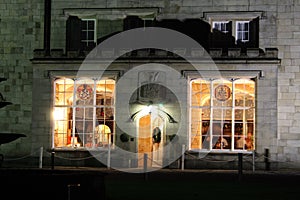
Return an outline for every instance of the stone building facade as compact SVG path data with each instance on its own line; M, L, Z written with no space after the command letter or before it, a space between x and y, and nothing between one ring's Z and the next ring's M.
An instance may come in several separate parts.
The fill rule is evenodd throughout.
M156 109L161 109L163 113L156 119L162 129L162 143L166 144L172 141L172 133L177 132L181 138L178 153L183 146L186 153L185 164L187 168L213 167L220 168L225 166L232 167L231 161L235 160L237 153L254 154L256 167L262 167L264 163L264 152L268 149L272 168L300 168L300 145L299 118L300 98L299 94L300 46L300 1L294 0L275 1L233 0L134 1L116 0L111 1L95 0L90 1L24 0L19 2L4 1L0 3L0 67L0 76L8 79L0 84L2 95L13 104L1 109L1 132L14 132L23 133L28 136L1 146L1 151L7 159L3 164L37 166L40 148L44 149L44 163L51 165L51 151L57 155L56 164L90 166L99 164L84 158L103 152L107 156L107 149L97 146L95 140L96 124L104 133L101 145L112 144L133 153L141 152L138 145L146 141L139 141L139 135L129 135L115 124L120 120L126 120L118 116L130 117L136 130L147 117L138 113L140 107L130 107L130 114L122 113L119 91L115 86L118 80L126 79L126 73L135 67L152 63L156 64L139 72L137 77L127 77L132 80L162 72L158 82L147 82L154 86L167 84L171 88L177 88L170 92L168 88L158 87L161 93L157 92L148 96L150 91L141 86L136 93L132 93L133 97L146 98L146 106L151 101ZM152 26L167 28L183 33L199 43L203 49L185 48L167 48L168 52L156 49L131 51L129 47L121 49L127 53L121 56L120 49L97 49L96 46L124 31L139 27L147 28ZM210 99L217 98L221 103L214 107L212 99L208 107L197 105L193 108L193 84L201 85L200 76L195 72L200 72L205 83L211 85ZM83 82L77 83L78 73L86 57L99 53L102 60L98 62L98 71L105 71L108 60L114 60L103 76L108 82L95 81L94 70L82 70ZM250 101L255 102L250 105L239 106L233 101L224 108L228 93L219 93L231 88L230 95L234 95L233 88L244 84L243 88L252 88ZM99 91L98 87L113 88L113 98L107 93L98 92L95 96L95 104L87 105L86 100L69 91L59 89L68 87L69 84L75 93L82 86L80 92ZM83 127L88 121L93 124L91 131L82 131L82 135L90 132L94 140L90 145L87 140L74 142L74 134L81 134L74 122L83 122ZM241 134L245 137L249 129L253 135L253 147L240 149L235 146L237 138L236 131L242 126ZM214 140L210 138L208 152L205 157L200 158L204 148L204 137L213 136L228 138L229 148L213 146ZM93 108L93 118L77 119L75 113L82 108ZM155 67L160 64L168 66L180 73L181 78L166 79L169 71ZM70 104L56 103L55 98L70 93L73 99ZM64 114L73 116L56 120L52 113L60 108L67 109ZM158 99L162 96L171 100L171 104L165 104L163 109L153 98L154 94ZM213 81L222 79L211 72L217 70L223 78L218 93ZM248 114L242 114L241 120L237 119L239 109L246 113L250 108L253 113L250 120L246 120ZM130 159L130 166L140 166L138 156L135 161L130 158L119 165L127 165ZM201 110L209 118L195 118L194 114L196 108ZM221 118L213 117L216 109L222 110ZM215 134L215 124L221 124L221 133ZM87 107L74 103L75 100L83 100ZM114 114L113 118L107 117L110 108ZM100 95L105 96L103 101L111 104L101 103ZM166 166L177 166L170 162L166 161ZM209 132L203 129L208 122ZM249 81L243 84L234 80ZM106 125L111 129L107 136ZM176 99L172 92L182 97ZM86 87L94 85L96 90ZM191 62L200 68L190 66ZM222 94L219 100L216 94ZM113 155L115 149L109 149ZM226 117L228 108L230 116ZM176 109L179 103L181 110ZM194 138L199 142L193 143ZM180 156L175 156L174 161Z

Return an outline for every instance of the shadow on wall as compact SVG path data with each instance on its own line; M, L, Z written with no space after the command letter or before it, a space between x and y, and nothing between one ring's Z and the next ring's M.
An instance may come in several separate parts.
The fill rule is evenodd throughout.
M211 28L210 24L200 19L186 19L182 21L177 19L173 19L153 20L148 20L144 21L136 16L127 16L124 20L123 27L123 31L136 28L145 27L159 27L171 29L182 33L190 37L196 41L207 51L212 48L222 48L224 53L227 52L228 48L240 48L242 52L246 52L246 48L258 48L259 46L258 40L259 26L259 18L252 19L249 24L249 41L245 42L237 41L233 36L232 31L233 30L229 29L228 33L224 33L216 29ZM110 37L122 31L117 31L100 38L98 38L97 42L98 44ZM230 28L231 21L229 25Z

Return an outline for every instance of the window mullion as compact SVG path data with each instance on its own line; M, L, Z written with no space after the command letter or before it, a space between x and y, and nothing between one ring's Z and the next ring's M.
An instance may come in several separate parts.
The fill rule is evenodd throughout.
M235 87L234 80L232 80L232 107L231 112L232 110L231 128L231 150L234 150L235 133Z
M188 128L189 126L189 137L188 135L189 142L188 140L189 148L187 149L191 149L192 147L191 143L192 141L192 126L193 122L192 119L193 121L191 114L192 116L192 101L194 97L193 96L192 89L193 81L190 81L189 84L189 91L188 89L189 93L188 95L189 97L189 116L188 114L189 119L188 124L189 124Z
M245 131L249 131L246 129L249 129L245 126L247 125L246 120L246 97L244 94L243 101L244 101L243 108L243 135L245 139L247 135L247 132ZM245 82L243 86L244 91L246 91L246 87ZM245 144L243 149L244 151L245 149Z
M209 144L209 150L212 150L213 146L212 148L212 138L213 122L213 81L210 81L210 98L211 96L210 101L210 128L209 135L210 139Z
M55 140L54 142L55 138L55 133L56 135L55 130L55 128L56 120L54 116L54 114L52 115L53 117L53 123L52 127L53 125L52 134L52 148L55 148ZM56 84L55 84L56 82L54 81L53 93L54 95L53 102L53 106L54 108L52 112L54 112L56 107L56 101L55 103L56 97L55 99L56 95Z
M95 146L95 135L96 119L96 95L97 91L96 90L97 86L97 82L98 81L94 80L94 88L93 92L94 90L93 99L93 123L92 121L93 125L92 132L93 133L92 138L93 138L92 145L93 149Z
M77 79L75 79L73 85L74 83L73 90L73 97L72 112L73 112L72 115L72 128L71 142L71 146L74 147L74 140L72 140L72 138L76 137L75 136L76 120L75 121L76 111L76 89Z

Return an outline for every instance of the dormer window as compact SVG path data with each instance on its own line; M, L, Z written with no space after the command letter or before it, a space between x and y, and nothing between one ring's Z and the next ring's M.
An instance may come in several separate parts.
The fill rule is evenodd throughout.
M68 51L89 50L93 49L96 45L96 19L81 19L76 16L70 16L67 21L66 24L67 27L66 32L66 50Z
M236 40L239 41L244 42L248 42L249 40L249 28L250 22L248 21L236 21Z
M229 21L213 21L212 24L212 29L215 30L216 30L225 34L229 34L229 35L234 37L236 42L238 41L243 42L249 42L250 36L250 21L245 21L247 20L241 21L236 21L233 20ZM234 26L231 25L234 24Z
M87 47L92 46L96 43L96 20L94 19L82 19L81 24L81 43L83 47Z
M208 12L204 14L204 19L211 25L210 46L212 48L222 48L224 49L238 47L243 49L251 47L254 48L259 48L259 22L263 17L263 12Z
M229 33L230 29L231 31L230 22L228 21L214 21L212 25L213 27L213 29L215 29L224 33Z

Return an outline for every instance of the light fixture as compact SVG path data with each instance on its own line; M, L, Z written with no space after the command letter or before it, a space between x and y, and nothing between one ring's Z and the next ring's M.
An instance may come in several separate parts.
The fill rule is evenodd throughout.
M135 118L139 113L150 114L152 113L153 105L153 103L154 102L150 101L147 106L137 111L130 116L130 121L134 121ZM168 119L169 123L178 123L170 114L160 108L164 107L160 104L158 105L160 106L155 106L155 108L159 111L160 111L166 115Z

